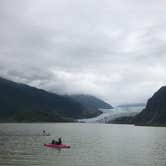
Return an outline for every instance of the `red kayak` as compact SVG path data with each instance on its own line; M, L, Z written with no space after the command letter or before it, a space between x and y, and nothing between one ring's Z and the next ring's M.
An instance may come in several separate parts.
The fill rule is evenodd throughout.
M58 144L60 145L56 144L44 144L44 146L54 148L70 148L70 146L65 144Z

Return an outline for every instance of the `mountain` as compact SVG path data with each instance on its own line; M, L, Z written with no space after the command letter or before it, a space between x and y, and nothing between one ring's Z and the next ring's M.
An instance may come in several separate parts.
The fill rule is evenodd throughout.
M113 107L109 104L102 100L96 97L89 95L72 95L71 97L78 102L88 109L90 110L105 109L112 109Z
M55 122L58 121L73 121L78 118L87 118L96 116L100 114L101 112L97 110L95 110L91 112L78 102L69 97L59 95L39 89L23 84L18 83L4 79L5 78L0 78L0 120L1 122L12 121L16 121L22 122L26 121L29 122L34 121L32 122L45 121Z
M137 125L161 125L166 126L166 86L162 87L155 93L154 94L148 101L146 106L145 109L143 109L141 113L140 113L133 119L133 123Z
M133 120L135 116L141 112L145 107L145 104L141 103L133 103L135 104L131 103L133 104L118 105L120 106L114 108L113 110L114 112L115 113L108 117L107 116L107 120L106 123L121 124L133 124Z
M115 124L133 124L133 116L129 115L131 116L124 116L116 118L108 122L108 123Z
M128 104L118 105L118 107L144 107L146 105L143 103L134 103L132 104Z

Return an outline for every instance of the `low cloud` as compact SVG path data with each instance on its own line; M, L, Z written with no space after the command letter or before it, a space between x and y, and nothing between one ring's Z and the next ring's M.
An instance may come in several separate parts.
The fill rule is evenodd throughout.
M8 0L2 0L0 3L0 62L0 76L19 82L24 83L58 93L63 94L76 94L80 93L87 94L91 94L102 98L114 105L127 103L144 102L161 86L165 85L166 81L165 75L166 67L166 31L165 33L166 22L165 13L166 15L165 2L160 0L158 1L152 0L151 2L126 0L125 2L121 0L115 1L105 1L94 0L90 1L84 0L79 1L73 0L69 2L65 0L60 1L48 0L49 1L39 0L35 1L29 0L16 0L12 2Z

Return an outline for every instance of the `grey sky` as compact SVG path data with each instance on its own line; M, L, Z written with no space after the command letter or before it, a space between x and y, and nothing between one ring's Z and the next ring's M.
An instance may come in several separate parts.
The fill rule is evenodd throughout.
M142 0L101 0L34 0L0 0L0 76L41 88L63 94L65 93L69 94L78 93L91 94L102 98L114 105L119 104L139 102L145 102L157 89L166 84L166 79L165 75L166 69L166 7L166 2L162 0L152 0L148 1Z

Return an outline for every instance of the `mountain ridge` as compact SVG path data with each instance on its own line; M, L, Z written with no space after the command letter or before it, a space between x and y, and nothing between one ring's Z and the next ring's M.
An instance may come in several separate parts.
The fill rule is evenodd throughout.
M89 109L112 109L113 107L109 104L107 103L103 100L94 96L86 94L78 94L76 95L71 95L72 98L81 104L85 107Z
M88 110L82 105L71 98L66 96L60 95L40 89L26 85L26 84L17 83L0 77L0 121L20 121L18 122L25 121L75 121L75 119L80 118L84 118L93 117L99 115L101 112L98 110L93 111L92 113ZM38 113L40 114L36 114L36 112Z
M158 126L156 125L162 126L162 125L166 126L166 86L162 86L157 92L156 91L153 95L148 101L146 105L145 109L144 109L133 119L133 123L136 125L151 125Z
M145 106L145 107L141 112L134 116L125 116L119 117L110 122L110 123L123 124L132 124L140 126L166 126L166 86L163 86L157 91L153 94L151 98L149 98Z

